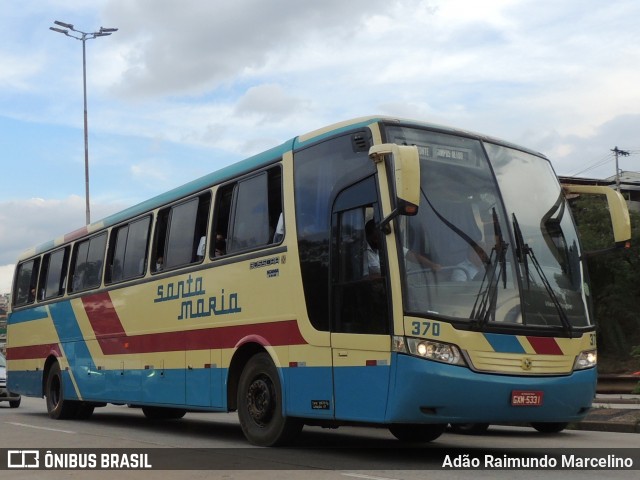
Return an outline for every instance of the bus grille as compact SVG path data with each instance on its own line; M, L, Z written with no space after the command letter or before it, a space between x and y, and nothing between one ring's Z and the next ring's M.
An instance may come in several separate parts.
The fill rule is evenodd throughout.
M472 352L467 351L467 357L473 370L483 372L525 375L566 375L572 372L575 359L571 356L559 355L520 354L510 353L486 352L476 351Z

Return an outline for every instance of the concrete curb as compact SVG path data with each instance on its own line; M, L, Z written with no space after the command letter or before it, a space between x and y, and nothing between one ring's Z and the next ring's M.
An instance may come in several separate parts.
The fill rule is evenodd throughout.
M622 409L602 407L596 407L590 411L587 415L581 422L574 424L570 424L569 429L580 430L626 433L640 433L640 409Z

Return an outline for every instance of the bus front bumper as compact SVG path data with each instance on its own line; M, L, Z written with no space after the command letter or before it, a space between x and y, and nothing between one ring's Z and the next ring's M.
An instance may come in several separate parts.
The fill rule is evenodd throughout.
M516 376L474 372L465 367L444 364L396 353L394 361L396 368L393 376L388 405L386 423L491 423L572 422L581 420L590 409L596 390L597 374L595 368L575 372L566 376ZM512 395L514 391L536 392L541 395L541 405L512 405Z

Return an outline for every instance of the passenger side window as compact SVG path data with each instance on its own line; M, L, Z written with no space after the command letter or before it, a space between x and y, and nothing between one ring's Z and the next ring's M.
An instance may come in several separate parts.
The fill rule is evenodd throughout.
M44 256L40 274L39 289L39 299L46 300L58 297L64 294L65 291L70 247L65 247Z
M13 305L17 307L29 304L35 301L36 297L37 280L40 262L40 257L18 264L17 270L16 281L14 286L13 299Z
M282 183L280 167L276 167L240 181L221 187L217 197L217 207L216 220L211 237L217 239L211 247L210 253L213 257L252 249L280 242L284 236L284 219L282 207Z
M267 197L267 174L264 172L257 176L238 183L234 215L234 221L227 244L229 252L237 251L268 244L269 240L268 206Z
M108 264L109 266L106 277L106 283L112 283L143 276L145 271L150 222L150 217L148 216L131 223L117 228L112 231L108 257Z
M158 272L164 269L170 269L203 261L206 249L206 235L211 199L210 192L199 196L160 211L156 222L155 245L152 271Z
M71 268L71 284L70 292L76 292L98 287L101 283L103 266L107 237L106 232L92 238L78 243L75 248Z

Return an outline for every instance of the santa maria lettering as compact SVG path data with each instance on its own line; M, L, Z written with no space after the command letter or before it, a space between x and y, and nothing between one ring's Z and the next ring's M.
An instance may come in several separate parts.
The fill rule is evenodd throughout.
M172 302L178 300L182 300L180 303L180 312L176 319L180 320L193 319L222 315L234 314L243 311L239 305L238 294L236 292L225 294L225 290L221 288L221 294L207 297L202 277L193 278L190 274L187 279L160 285L158 285L156 296L153 303Z

